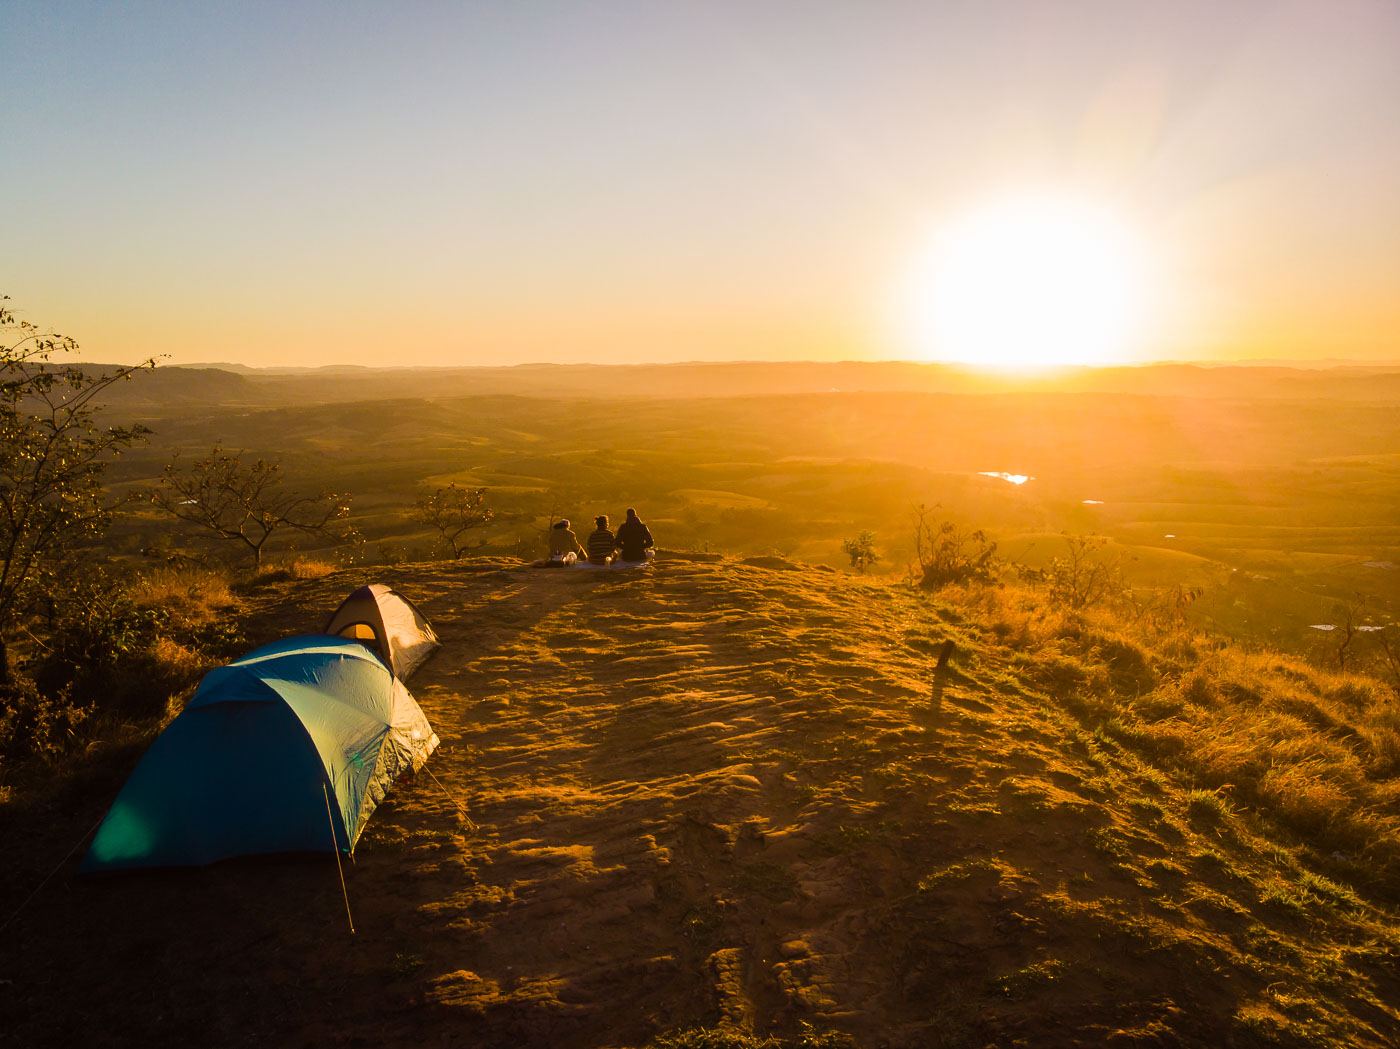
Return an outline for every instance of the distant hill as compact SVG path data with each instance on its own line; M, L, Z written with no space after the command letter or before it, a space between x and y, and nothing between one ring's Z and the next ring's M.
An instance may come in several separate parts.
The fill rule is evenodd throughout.
M128 381L115 384L104 394L103 401L111 409L123 412L166 414L170 411L194 411L204 407L225 407L243 405L262 407L272 403L263 390L245 375L223 370L160 367L133 373Z
M231 372L237 374L254 374L265 371L276 371L280 369L264 369L233 362L194 362L180 365L167 365L163 367L199 370L215 370Z
M1389 689L1266 654L1235 652L1172 628L1135 638L1109 616L1067 613L1036 593L993 589L936 596L767 557L739 561L671 554L639 574L534 570L506 560L405 566L379 575L419 603L444 646L409 684L444 743L416 782L401 785L374 815L344 878L357 933L350 936L334 864L325 855L74 882L69 861L0 940L0 1022L14 1045L288 1045L637 1047L1194 1046L1390 1046L1400 1028L1400 819L1393 785L1400 753ZM74 785L64 806L7 820L4 897L20 900L107 806L120 777ZM365 574L359 570L257 590L240 618L250 644L312 629ZM951 641L954 654L946 676L934 675L936 656Z
M191 403L202 399L213 405L277 406L374 400L499 395L558 397L721 397L840 392L911 392L977 394L1031 392L1104 393L1177 397L1334 400L1373 403L1400 402L1400 366L1341 366L1329 369L1162 364L1133 367L1064 369L1047 375L984 373L943 365L902 362L732 362L649 365L525 365L516 367L377 369L352 366L265 369L162 366L111 392L112 405L157 405L163 402Z

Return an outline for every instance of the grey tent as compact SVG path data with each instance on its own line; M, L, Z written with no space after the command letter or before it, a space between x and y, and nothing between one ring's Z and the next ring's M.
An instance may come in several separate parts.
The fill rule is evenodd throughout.
M327 622L324 633L358 641L378 654L388 668L401 680L407 679L439 646L438 638L426 620L411 602L385 584L372 584L360 588L349 595Z

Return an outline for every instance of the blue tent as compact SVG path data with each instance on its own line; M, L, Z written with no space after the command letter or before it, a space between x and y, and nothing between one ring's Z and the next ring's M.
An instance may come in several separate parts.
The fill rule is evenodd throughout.
M236 856L294 851L332 851L332 846L351 853L367 819L401 772L418 769L440 742L416 702L377 656L354 640L317 636L290 638L270 644L206 675L186 708L156 740L126 782L99 829L80 869L82 873L134 867L202 865Z

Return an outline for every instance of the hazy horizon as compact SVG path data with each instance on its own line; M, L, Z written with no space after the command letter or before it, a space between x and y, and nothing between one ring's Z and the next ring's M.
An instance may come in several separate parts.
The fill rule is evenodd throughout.
M413 5L387 16L369 4L209 10L175 5L8 5L1 14L10 133L27 158L0 172L0 216L13 249L0 258L0 289L23 318L74 336L94 360L167 355L169 363L486 365L763 360L985 360L1015 368L1049 363L1400 358L1400 7L1363 0L1125 5L1019 0L996 6L820 3Z
M1107 370L1118 368L1145 369L1161 367L1230 368L1277 368L1320 371L1336 368L1386 369L1400 367L1400 359L1378 358L1271 358L1143 360L1096 364L1065 364L1012 371L982 367L959 361L897 359L739 359L697 359L628 362L588 360L565 361L527 360L505 364L452 363L374 364L334 361L311 364L248 364L238 361L157 361L157 366L209 370L232 369L273 372L291 370L349 369L399 371L493 368L501 369L558 368L622 368L768 365L863 366L904 365L948 369L993 379L1033 378L1059 373ZM130 361L89 361L94 364L130 364Z

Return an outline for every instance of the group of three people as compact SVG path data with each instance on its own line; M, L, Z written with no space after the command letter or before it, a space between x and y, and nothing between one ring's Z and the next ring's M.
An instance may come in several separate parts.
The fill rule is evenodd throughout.
M586 548L581 544L566 518L555 523L550 531L550 563L572 564L579 560L586 560L591 564L605 566L616 560L624 562L641 562L647 559L654 544L648 528L638 517L635 509L627 508L625 521L620 525L615 535L609 528L609 517L602 514L595 518L596 529L589 535Z

